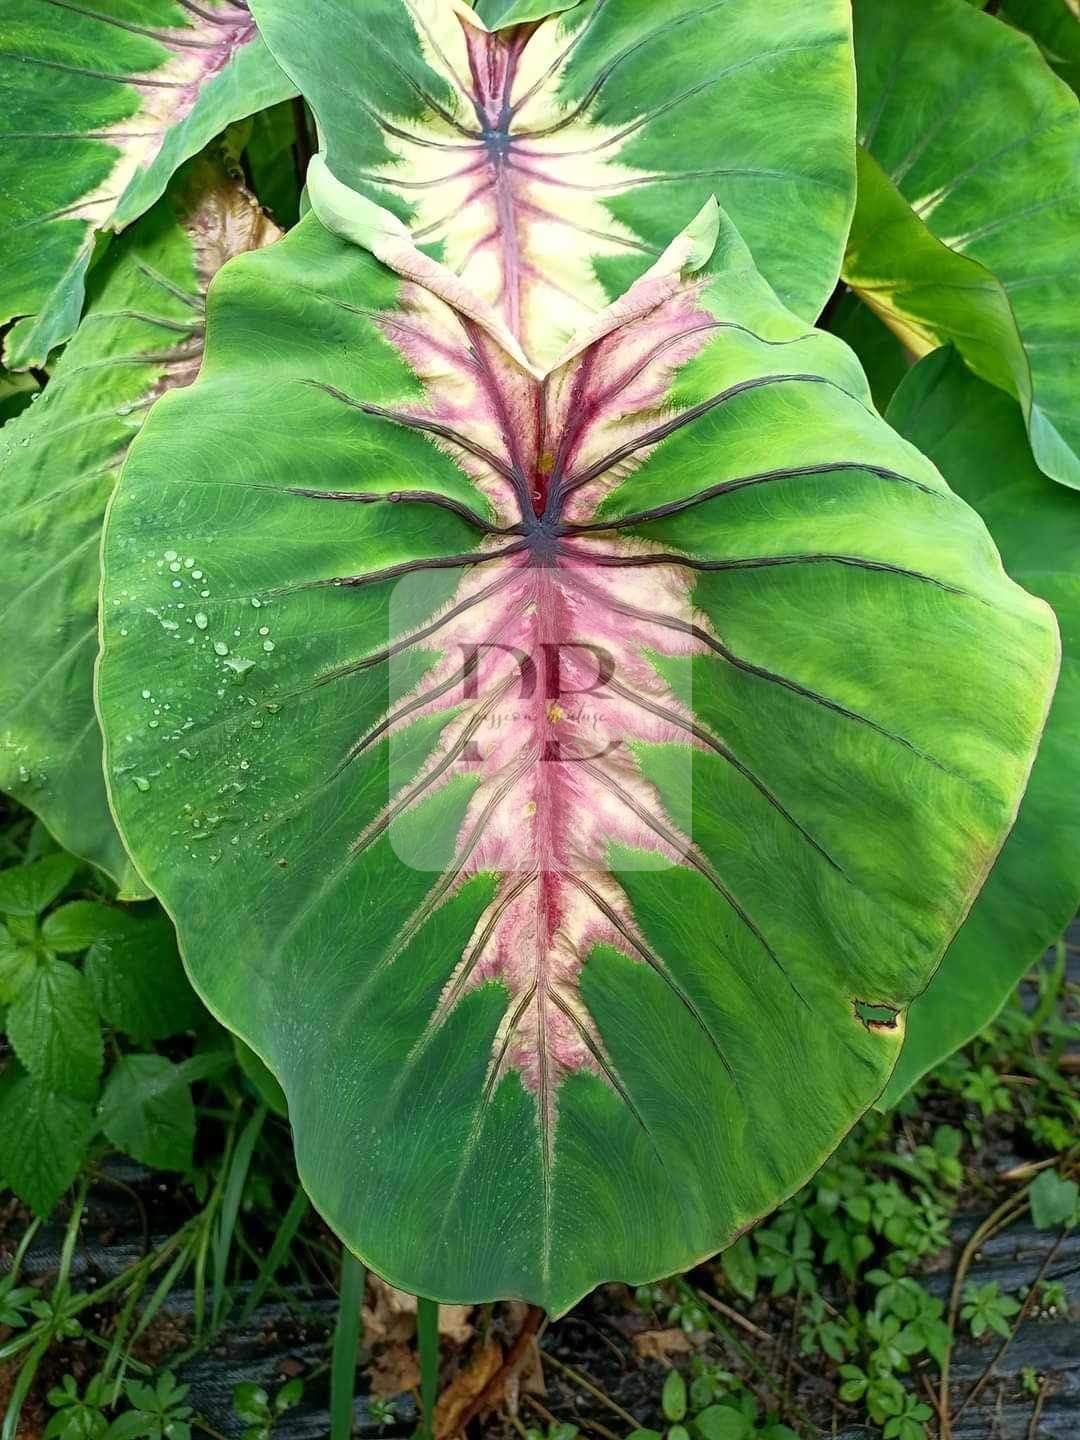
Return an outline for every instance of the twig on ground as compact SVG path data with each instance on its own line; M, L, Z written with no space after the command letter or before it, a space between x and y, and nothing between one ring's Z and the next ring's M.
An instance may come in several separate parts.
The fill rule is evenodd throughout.
M1018 1218L1027 1210L1029 1185L1025 1185L1020 1192L1009 1196L976 1228L960 1255L951 1290L947 1321L950 1337L942 1360L939 1387L940 1440L951 1440L951 1424L950 1367L964 1281L976 1253L987 1240Z
M978 1396L995 1371L1012 1343L1021 1324L1029 1312L1041 1284L1067 1233L1064 1229L1045 1257L1029 1290L1006 1336L981 1377L969 1392L959 1407L953 1419L958 1420L967 1408Z
M548 1352L542 1352L542 1362L550 1364L580 1389L589 1394L634 1428L640 1428L636 1418L619 1405L585 1375Z
M1027 1432L1027 1440L1037 1440L1039 1423L1044 1405L1049 1389L1049 1379L1044 1379L1036 1396L1030 1423Z
M534 1396L526 1393L521 1399L531 1408L550 1426L556 1426L560 1424L557 1417L541 1402ZM581 1418L575 1418L574 1424L579 1425L594 1431L603 1437L603 1440L622 1440L619 1436L598 1422Z

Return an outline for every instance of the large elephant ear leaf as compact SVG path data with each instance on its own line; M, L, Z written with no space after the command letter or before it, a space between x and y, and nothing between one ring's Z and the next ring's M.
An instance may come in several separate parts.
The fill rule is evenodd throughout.
M1074 0L1005 0L995 13L1031 36L1039 46L1044 58L1075 92L1080 92L1080 20Z
M559 1313L602 1279L655 1279L715 1251L805 1181L882 1089L899 1053L907 1007L927 982L1011 827L1049 703L1059 652L1052 614L1007 578L981 521L876 414L851 352L792 315L763 281L731 224L712 207L545 372L525 361L499 313L359 199L351 207L316 166L310 213L280 244L229 265L209 296L207 360L194 387L163 398L131 451L106 524L100 701L111 799L133 857L176 921L190 974L209 1004L262 1058L285 1089L305 1187L346 1242L394 1284L448 1301L519 1296ZM320 210L343 228L366 224L396 269L323 227Z
M540 20L573 8L583 0L477 0L474 10L479 19L491 30Z
M1072 260L1080 247L1080 102L1044 61L1032 39L962 0L913 0L901 6L886 0L855 0L855 49L859 80L859 136L878 164L865 166L853 235L857 242L845 261L845 278L920 355L952 340L981 377L1010 390L1024 408L1033 451L1041 470L1057 481L1080 489L1080 351L1075 340L1080 314L1080 270ZM986 352L996 336L999 352L996 362Z
M0 185L4 263L0 276L0 324L21 316L5 338L4 362L14 370L43 364L50 351L74 332L82 308L86 275L99 233L124 228L160 198L175 171L233 121L256 112L292 94L292 87L266 50L244 0L127 0L83 5L64 0L5 0L0 35L0 74L6 129L0 137Z
M210 278L231 254L266 243L279 234L245 191L208 160L189 166L165 199L115 244L91 279L88 310L41 396L2 433L4 500L0 513L0 544L6 557L0 580L0 787L39 814L66 849L93 862L113 876L127 897L142 893L110 816L101 771L101 737L94 713L92 679L97 637L100 536L104 512L127 448L160 393L193 380L202 356L203 297Z
M926 992L910 1008L906 1044L881 1104L894 1105L920 1076L961 1045L992 1019L1026 970L1061 933L1080 905L1080 700L1080 497L1048 480L1033 463L1019 407L1008 396L978 380L947 348L921 361L900 386L887 413L890 423L934 460L954 490L976 508L989 527L1011 576L1054 606L1060 622L1063 654L1060 678L1044 735L1016 824L998 858L989 879Z
M549 365L576 327L628 287L714 191L744 235L767 278L798 314L815 318L835 284L854 197L854 100L849 7L845 0L709 0L585 0L569 8L549 3L482 6L491 25L530 15L531 21L492 32L462 0L369 0L361 6L311 0L299 25L292 0L252 0L266 42L315 110L331 173L407 222L418 245L444 261L499 311L528 354Z

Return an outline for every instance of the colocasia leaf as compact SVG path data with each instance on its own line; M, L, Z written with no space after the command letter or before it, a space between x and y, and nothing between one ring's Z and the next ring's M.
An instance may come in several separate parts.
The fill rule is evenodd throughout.
M1080 91L1080 21L1073 0L1004 0L997 11L998 15L1027 33L1036 41L1046 61L1075 92Z
M191 383L202 354L203 296L212 276L233 253L269 242L279 233L244 191L207 160L187 170L170 195L115 245L93 277L87 315L56 367L45 393L0 438L5 499L0 514L0 655L0 786L40 815L65 846L108 871L128 898L147 893L119 843L100 779L101 739L93 709L92 674L96 650L100 535L103 513L127 448L157 397L170 388Z
M22 1064L45 1088L86 1100L95 1099L103 1062L102 1040L97 1012L85 977L68 962L47 955L39 960L33 972L21 987L8 1012L6 1023L9 1041Z
M900 1050L906 1006L924 987L1011 826L1049 703L1059 656L1053 615L1007 578L982 524L925 459L879 420L851 352L782 306L714 204L614 306L590 318L555 361L458 276L415 249L403 224L342 187L320 162L308 177L314 211L278 245L230 264L210 294L207 356L197 384L162 399L127 461L104 538L104 645L98 680L112 801L136 863L176 919L190 973L213 1009L247 1040L284 1085L305 1186L350 1246L401 1287L448 1300L522 1296L558 1313L603 1278L649 1281L720 1248L808 1177L882 1088Z
M935 462L953 489L979 511L998 545L1010 575L1054 606L1061 628L1063 654L1060 677L1046 729L1016 823L987 882L928 989L911 1007L906 1045L881 1103L894 1105L916 1079L983 1028L1001 1008L1023 974L1061 933L1080 905L1080 751L1076 737L1080 730L1080 497L1047 479L1033 462L1019 407L1009 396L975 378L953 351L944 349L916 365L898 391L888 411L889 422Z
M574 330L636 279L715 191L781 297L808 320L817 315L834 285L853 200L854 98L849 5L842 0L596 0L483 0L477 14L461 0L309 0L299 25L293 0L252 0L265 41L315 110L331 173L408 222L415 242L457 271L473 291L495 306L529 352L550 364Z
M918 355L953 339L977 374L1012 391L1023 407L1036 460L1047 476L1080 489L1080 356L1075 335L1080 306L1080 268L1071 262L1080 245L1080 104L1024 34L962 0L855 0L855 50L859 81L859 137L884 173L889 194L871 170L860 176L860 201L870 212L854 225L857 247L845 262L845 278ZM933 236L953 254L938 254ZM910 211L902 224L901 200Z
M0 137L0 185L4 263L0 278L0 323L23 316L5 338L4 362L14 369L43 364L51 349L74 333L82 307L86 276L98 233L128 226L158 200L175 171L230 123L287 97L293 90L262 44L244 0L132 0L84 5L68 0L5 0L0 37L0 74L6 129Z
M91 1104L68 1095L51 1092L31 1076L21 1076L0 1090L0 1132L4 1139L0 1151L0 1175L7 1186L38 1215L49 1214L80 1171L94 1128Z

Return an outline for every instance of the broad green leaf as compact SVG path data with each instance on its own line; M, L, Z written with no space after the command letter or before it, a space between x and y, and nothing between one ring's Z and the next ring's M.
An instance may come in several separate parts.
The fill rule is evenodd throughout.
M1074 92L1080 91L1080 20L1074 0L1005 0L996 12L1000 17L1029 34L1039 46L1044 58L1070 86Z
M821 322L823 328L843 339L856 352L867 378L876 407L883 415L896 389L914 360L891 329L850 290L846 289Z
M1080 1187L1076 1181L1063 1179L1054 1169L1042 1172L1033 1182L1030 1189L1030 1197L1032 1221L1039 1230L1075 1225L1079 1219Z
M572 9L583 0L479 0L474 9L480 20L492 30L522 23L533 22Z
M250 137L244 150L244 158L252 189L259 202L283 229L290 228L299 218L300 196L302 178L298 172L297 143L297 101L284 101L253 117Z
M78 1175L95 1128L90 1103L64 1094L52 1093L32 1077L23 1075L0 1088L0 1133L4 1137L0 1152L0 1175L5 1185L38 1215L48 1215Z
M5 926L0 925L0 1006L5 1006L14 1000L31 976L36 963L34 951L16 940Z
M99 234L124 228L158 201L176 170L230 123L287 97L293 90L262 44L245 2L226 0L103 0L85 6L64 0L6 0L0 30L0 76L6 127L0 134L0 194L4 196L0 234L5 261L0 277L0 324L21 316L5 339L4 362L15 370L43 364L50 351L74 332L81 312L87 273Z
M191 1168L195 1129L195 1110L190 1088L182 1069L164 1057L154 1054L125 1055L111 1071L100 1105L100 1122L105 1135L121 1150L143 1164L160 1169L185 1171Z
M874 315L890 328L908 354L920 356L953 341L973 371L1016 396L1030 413L1032 379L1008 295L996 276L979 263L942 243L921 219L871 155L861 148L858 157L859 196L844 263L844 279Z
M738 1294L751 1303L756 1299L758 1285L758 1269L751 1244L747 1236L742 1236L734 1244L724 1251L721 1259L724 1276Z
M568 9L545 3L485 5L481 18L460 0L311 0L299 25L292 0L252 0L266 42L312 106L333 176L406 220L419 246L447 263L477 295L493 305L530 356L548 366L574 331L629 286L715 191L781 297L808 320L818 314L835 282L854 197L854 105L849 6L841 0L650 0L584 0ZM558 10L530 28L489 33L483 26Z
M68 885L79 868L79 861L70 854L57 853L26 864L13 866L0 870L0 915L23 917L34 917L47 908Z
M860 172L860 203L870 214L855 217L856 250L845 261L845 278L920 355L952 340L982 377L1009 389L1023 406L1036 459L1046 475L1080 489L1080 351L1075 340L1080 317L1080 268L1072 261L1080 245L1080 106L1074 93L1048 68L1031 39L961 0L855 0L855 49L859 78L859 136L884 173ZM968 266L931 246L928 231ZM905 224L901 196L910 211Z
M1007 580L981 521L875 413L851 352L784 309L713 204L617 304L588 323L553 370L538 376L497 312L316 164L309 185L314 210L278 245L230 264L210 293L207 360L195 386L162 399L127 460L106 528L100 697L111 799L132 856L176 920L189 972L212 1010L260 1054L285 1089L305 1188L354 1251L399 1287L447 1301L518 1295L558 1313L603 1278L651 1281L722 1247L807 1178L882 1088L900 1050L904 1011L929 978L1013 821L1058 667L1050 611ZM318 216L375 239L399 271L325 229ZM169 553L190 555L206 578L174 589Z
M952 488L981 514L999 548L1009 574L1056 609L1061 629L1063 656L1058 687L1018 820L985 886L925 994L912 1006L904 1049L881 1105L893 1106L922 1074L972 1037L993 1018L1025 972L1057 938L1080 906L1080 707L1080 497L1048 480L1033 462L1019 407L1006 395L974 378L954 352L946 349L924 359L901 385L888 411L889 423L933 460Z
M103 1063L103 1046L97 1012L85 977L69 962L44 955L20 989L7 1014L6 1027L10 1044L24 1067L46 1089L85 1100L95 1099Z
M86 950L100 938L110 934L113 924L112 916L116 913L111 907L99 901L75 900L52 911L41 927L41 938L47 948L59 954L79 953Z
M190 166L166 199L115 244L92 278L87 315L57 365L45 393L0 435L4 502L0 510L0 655L0 786L42 817L64 846L110 873L127 899L147 894L143 883L130 867L110 817L100 773L101 738L93 708L92 675L96 647L101 523L124 453L159 393L193 380L202 354L202 296L212 275L232 253L273 240L278 233L247 194L208 160Z
M288 1116L287 1099L277 1080L254 1051L237 1037L234 1037L234 1047L237 1063L257 1096L274 1113L284 1118Z
M178 954L173 929L165 917L157 913L144 917L114 907L107 912L109 918L86 957L84 972L101 1015L110 1024L142 1043L163 1039L196 1027L205 1014L185 975Z

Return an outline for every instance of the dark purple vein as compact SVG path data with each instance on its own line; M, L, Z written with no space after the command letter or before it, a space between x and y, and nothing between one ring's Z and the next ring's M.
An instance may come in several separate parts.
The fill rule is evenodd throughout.
M571 582L578 588L602 602L613 611L637 620L693 637L737 670L783 688L846 719L863 725L889 740L902 746L937 769L958 779L964 779L956 771L906 738L859 712L855 711L791 678L745 660L699 625L682 619L644 610L626 603L613 600L578 577ZM564 572L564 579L569 579L569 572Z
M334 386L306 378L302 383L320 390L353 409L375 418L386 420L406 428L434 435L451 443L487 464L511 484L516 484L513 469L491 451L475 442L461 432L434 419L357 400Z
M664 1158L653 1133L612 1065L580 1019L553 987L545 992L553 1005L569 1020L605 1078L621 1099L649 1140L658 1159L662 1162Z
M632 440L626 442L577 474L570 476L553 489L553 500L557 513L568 495L604 474L622 461L664 440L740 394L774 384L793 383L808 383L828 385L840 389L834 382L821 375L806 373L792 373L775 375L757 376L732 386L683 411Z
M564 878L589 900L617 931L634 951L669 988L682 1004L702 1031L730 1077L738 1086L738 1082L733 1068L699 1008L661 960L649 950L601 895L579 876L572 872L566 872Z
M298 586L273 589L266 592L270 595L282 595L305 589L332 587L360 587L395 579L405 574L433 570L465 568L506 558L519 554L528 548L524 541L495 551L485 552L481 551L447 556L437 556L403 562L364 574L304 582Z
M685 844L678 834L632 796L612 777L606 774L590 761L580 761L583 770L612 794L644 824L675 850L686 863L694 869L715 889L742 924L758 943L800 1001L809 1008L808 1003L793 981L773 948L749 913L693 843Z
M512 575L501 578L452 608L441 617L423 628L404 637L379 651L338 667L317 677L315 685L320 686L385 663L395 656L433 637L463 614L505 589L513 579Z
M607 683L607 689L655 716L685 731L725 760L757 790L765 799L831 867L841 874L845 873L842 867L832 856L790 812L766 783L727 746L703 727L687 719L669 707L637 694L612 677Z
M600 520L567 525L560 528L560 534L571 535L627 529L676 514L722 495L760 484L819 474L846 473L866 473L881 479L904 484L939 499L950 500L950 496L899 472L867 462L838 461L773 469L715 484L688 496L607 521Z
M544 138L556 133L570 125L588 110L604 86L621 65L655 40L684 25L700 21L705 16L727 5L731 0L712 0L714 2L666 22L625 48L610 60L600 71L580 102L571 110L551 125L540 130L515 132L515 138L528 139Z
M475 528L486 534L502 536L520 531L496 527L486 521L467 505L450 497L427 491L393 491L380 494L371 492L329 491L289 486L286 493L313 499L366 504L424 504L447 510L456 515Z
M912 579L929 584L949 593L975 599L979 597L930 575L886 562L845 554L822 552L743 557L721 560L705 560L677 553L644 553L640 555L618 555L579 551L564 545L559 548L560 554L582 562L612 568L637 568L658 565L680 566L701 572L723 572L809 564L835 564Z

